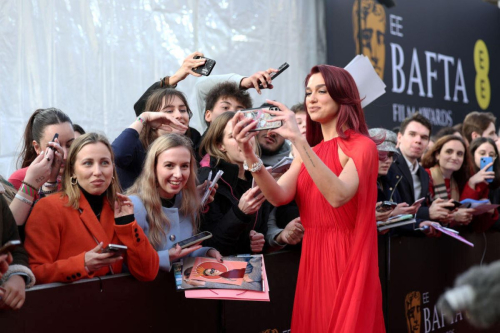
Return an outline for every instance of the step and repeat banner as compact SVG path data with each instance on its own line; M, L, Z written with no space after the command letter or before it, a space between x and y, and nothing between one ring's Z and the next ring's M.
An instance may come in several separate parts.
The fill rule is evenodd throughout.
M393 128L414 112L419 111L432 122L434 134L440 127L455 125L462 122L466 114L472 111L490 111L500 118L500 9L492 4L477 0L435 1L430 0L412 1L394 0L395 6L389 8L375 0L353 0L343 1L327 0L326 8L328 64L344 67L357 54L363 54L369 57L376 71L387 85L386 94L365 108L365 114L370 127Z

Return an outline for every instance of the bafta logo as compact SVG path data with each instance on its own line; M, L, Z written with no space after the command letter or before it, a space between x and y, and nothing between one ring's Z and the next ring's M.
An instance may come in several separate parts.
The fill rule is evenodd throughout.
M417 291L414 291L407 294L405 298L405 311L407 323L408 331L410 333L420 333L421 323L421 293Z
M356 46L356 54L363 54L369 58L375 70L383 81L385 61L385 44L386 16L384 7L375 0L354 0L353 12L352 14L353 18L354 38ZM360 10L358 2L360 2Z

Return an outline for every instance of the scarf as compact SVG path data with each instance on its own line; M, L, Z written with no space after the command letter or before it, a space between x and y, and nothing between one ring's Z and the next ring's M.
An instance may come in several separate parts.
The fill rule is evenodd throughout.
M433 182L434 196L433 200L437 198L440 198L445 200L449 200L450 198L446 187L444 178L441 170L438 164L430 169ZM451 199L459 201L460 195L457 182L451 176L450 181L450 185L451 189L450 191Z

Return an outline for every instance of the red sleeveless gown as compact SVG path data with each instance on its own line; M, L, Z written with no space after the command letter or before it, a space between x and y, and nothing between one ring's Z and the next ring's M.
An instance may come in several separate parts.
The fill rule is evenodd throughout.
M326 142L322 142L313 149L323 162L338 176L342 170L338 153L338 147L355 162L360 184L357 193L349 202L338 208L333 208L322 195L312 180L306 168L302 166L298 179L296 199L305 231L295 297L291 333L315 332L354 333L385 332L382 308L382 298L378 270L376 223L374 211L377 195L376 182L378 170L378 156L375 143L369 138L348 130L348 139L335 138Z

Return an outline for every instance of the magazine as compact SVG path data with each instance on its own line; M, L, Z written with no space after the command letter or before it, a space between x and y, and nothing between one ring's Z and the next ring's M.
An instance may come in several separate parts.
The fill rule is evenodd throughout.
M228 281L227 278L208 279L199 277L197 272L192 279L193 270L209 269L216 268L212 263L217 264L222 264L211 258L200 258L188 257L183 259L181 263L175 263L174 267L174 274L176 274L176 269L179 273L179 279L176 275L177 290L200 289L234 289L258 291L264 291L262 266L263 267L263 255L250 255L242 257L223 257L223 264L227 267L217 266L221 269L218 271L227 271L244 268L242 278L238 279L233 278L229 278L229 280L241 280L241 285L235 284L238 281ZM204 268L203 263L210 263L211 268Z

